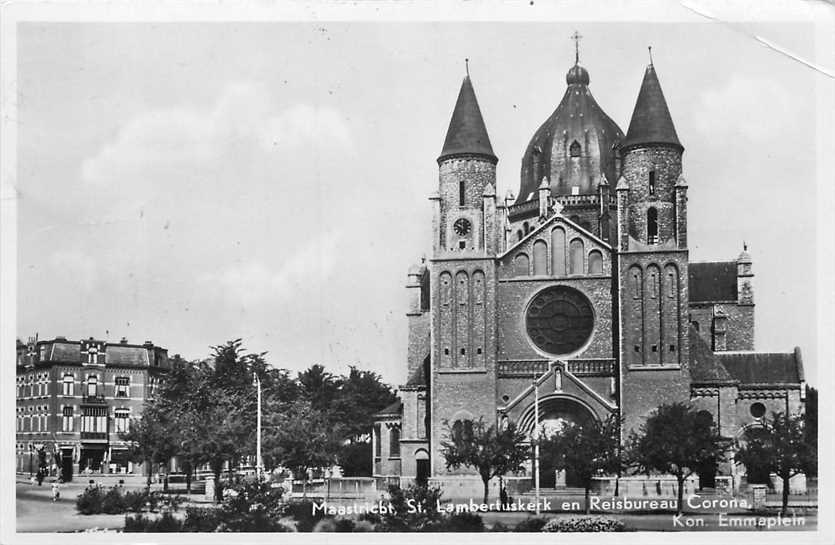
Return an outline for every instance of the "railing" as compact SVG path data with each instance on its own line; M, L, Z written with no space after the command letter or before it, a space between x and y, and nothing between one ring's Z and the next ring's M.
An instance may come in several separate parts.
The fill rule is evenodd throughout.
M549 370L549 362L546 360L516 360L514 361L502 361L498 362L498 375L501 377L526 377L531 378L534 376L540 376Z
M614 359L587 359L567 360L568 371L577 376L614 376L615 366Z
M94 396L85 395L82 399L83 404L106 405L106 401L104 395L92 395Z
M498 362L498 375L507 378L541 376L549 370L550 361L545 360L515 360ZM614 376L615 370L615 360L610 358L600 358L596 359L584 359L566 360L567 371L577 376Z
M82 431L80 434L82 441L98 441L107 440L107 432L86 432Z

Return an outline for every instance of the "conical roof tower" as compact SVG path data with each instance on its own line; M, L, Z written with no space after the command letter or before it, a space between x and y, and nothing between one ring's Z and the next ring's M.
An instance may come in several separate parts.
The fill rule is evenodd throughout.
M469 74L467 74L462 83L448 129L441 154L438 158L438 162L458 156L469 156L476 155L486 158L494 163L498 161L492 148Z
M626 137L621 145L622 149L643 145L668 145L684 149L678 138L657 74L651 61L646 69Z

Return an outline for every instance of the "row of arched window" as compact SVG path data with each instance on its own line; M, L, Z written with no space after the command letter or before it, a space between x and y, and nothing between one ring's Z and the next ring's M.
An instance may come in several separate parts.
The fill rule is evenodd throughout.
M470 275L465 271L458 271L453 278L452 273L448 271L441 272L439 276L440 304L440 332L446 332L447 338L441 338L440 367L464 368L475 367L480 368L484 366L485 338L486 321L485 316L486 285L484 271L476 270Z
M629 267L624 287L623 311L625 323L641 327L624 327L624 345L627 351L626 359L629 365L649 365L674 364L680 361L679 351L681 334L680 327L680 284L678 267L673 262L663 266L653 263L643 267L637 264Z
M550 234L550 246L544 239L539 239L534 242L532 252L532 259L524 252L517 253L513 261L513 276L526 276L531 275L538 276L599 275L604 274L604 261L602 251L595 249L586 252L584 240L578 237L574 238L566 246L566 231L560 227L555 227Z

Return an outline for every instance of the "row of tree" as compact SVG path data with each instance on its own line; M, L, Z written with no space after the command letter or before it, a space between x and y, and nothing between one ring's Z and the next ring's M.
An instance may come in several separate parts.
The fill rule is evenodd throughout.
M211 358L201 362L188 362L176 357L172 359L172 368L151 400L147 400L142 416L123 437L132 445L132 458L152 465L167 463L174 457L178 457L186 475L186 485L189 492L194 469L208 464L215 477L217 500L222 497L221 474L225 465L232 469L242 460L254 456L256 447L256 400L254 376L260 380L262 392L262 459L267 471L279 467L290 469L298 477L305 479L309 469L321 468L339 464L346 475L371 474L370 430L373 424L372 415L396 399L393 392L376 373L351 367L347 375L335 376L318 364L294 376L287 370L269 367L264 354L247 353L239 339L212 348Z
M808 412L814 419L803 416L774 413L740 444L721 435L710 414L680 403L659 406L637 432L633 431L624 444L621 440L621 421L614 416L603 422L592 421L581 425L567 425L548 436L538 438L532 442L512 423L502 427L487 424L483 421L457 421L448 427L446 441L442 443L442 451L448 468L471 467L480 474L484 487L484 503L488 501L488 487L490 479L522 470L525 463L531 459L531 448L539 442L540 460L546 467L573 471L585 490L586 513L589 511L589 494L595 477L630 473L645 474L657 473L673 475L677 479L678 511L682 511L684 482L692 475L707 467L715 469L719 463L727 460L730 452L735 452L734 462L767 474L774 473L782 480L782 513L787 511L790 478L802 472L809 474L817 474L817 448L816 411Z

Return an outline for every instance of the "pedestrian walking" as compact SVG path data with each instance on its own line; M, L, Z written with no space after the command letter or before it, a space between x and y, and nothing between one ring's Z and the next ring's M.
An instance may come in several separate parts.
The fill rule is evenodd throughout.
M59 483L57 480L52 483L52 501L55 502L59 499L60 495L60 490Z

